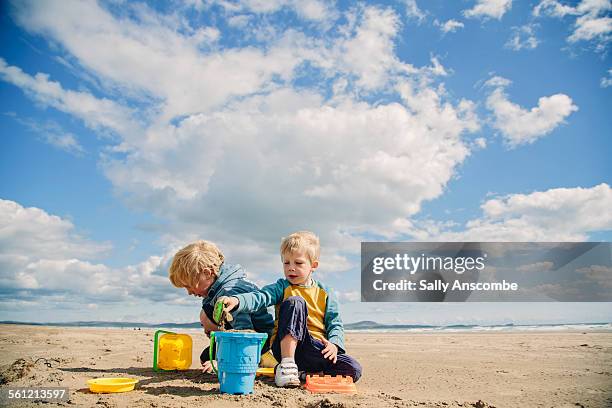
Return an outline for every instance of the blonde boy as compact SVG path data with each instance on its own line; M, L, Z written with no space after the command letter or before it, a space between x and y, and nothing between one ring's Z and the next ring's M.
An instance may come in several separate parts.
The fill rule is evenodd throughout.
M272 350L276 359L282 362L276 367L275 380L278 387L299 386L299 371L310 372L321 372L332 375L349 375L356 381L360 378L362 369L359 363L353 358L344 353L344 331L333 290L319 281L312 278L313 273L319 265L320 246L318 237L310 231L299 231L283 239L280 250L285 278L264 287L257 292L237 294L224 300L226 310L241 313L275 305L276 317L272 345Z
M208 337L211 331L220 329L212 318L214 305L218 298L222 296L229 296L258 290L257 286L246 279L246 273L240 265L227 264L223 254L214 243L201 240L190 244L178 251L175 255L169 270L169 279L174 286L185 288L188 294L203 298L200 314L200 321ZM234 319L230 328L237 329L249 329L267 333L269 339L274 325L272 315L264 308L258 308L248 312L240 312L232 314ZM201 354L200 359L204 370L208 372L212 371L208 347ZM264 347L264 351L268 349L269 340Z

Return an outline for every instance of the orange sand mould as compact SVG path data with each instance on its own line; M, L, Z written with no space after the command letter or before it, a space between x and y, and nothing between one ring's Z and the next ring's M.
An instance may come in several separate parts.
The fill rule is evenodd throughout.
M351 376L335 376L333 377L329 375L322 376L316 375L307 375L304 388L312 393L335 393L352 394L356 393L356 387Z

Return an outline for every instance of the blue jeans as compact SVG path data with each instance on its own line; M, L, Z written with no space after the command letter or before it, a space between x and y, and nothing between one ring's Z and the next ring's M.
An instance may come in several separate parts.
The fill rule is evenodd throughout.
M305 300L297 295L286 299L280 306L278 321L278 332L271 348L277 361L281 361L280 342L288 333L298 341L295 353L295 361L300 371L313 372L322 372L328 375L340 375L351 376L355 382L361 377L362 367L356 360L339 348L336 363L324 357L321 352L324 348L323 342L313 337L309 332L307 326L308 309Z

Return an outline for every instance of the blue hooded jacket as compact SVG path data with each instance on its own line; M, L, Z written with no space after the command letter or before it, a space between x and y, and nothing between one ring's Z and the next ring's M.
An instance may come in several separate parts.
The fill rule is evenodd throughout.
M202 300L202 309L212 310L217 300L220 296L234 296L238 294L253 292L260 290L254 283L246 279L246 274L244 269L238 264L234 265L223 263L220 268L218 277L209 289L207 296ZM233 320L232 327L239 330L248 329L254 330L261 333L267 333L269 337L272 333L274 326L273 316L269 313L265 307L250 312L232 313Z

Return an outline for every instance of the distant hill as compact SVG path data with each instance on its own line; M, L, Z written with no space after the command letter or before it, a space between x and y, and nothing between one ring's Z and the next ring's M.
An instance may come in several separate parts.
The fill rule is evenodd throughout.
M355 330L392 329L405 329L428 328L433 328L438 326L424 325L417 325L401 324L393 325L383 324L372 321L358 321L360 322L345 324L344 327L345 329L350 330Z

